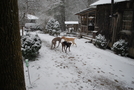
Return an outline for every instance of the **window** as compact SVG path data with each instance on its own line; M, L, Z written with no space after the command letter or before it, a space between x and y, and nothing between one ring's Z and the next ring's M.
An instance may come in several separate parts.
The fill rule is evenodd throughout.
M81 17L81 21L82 25L87 25L87 17L88 16L84 15L82 16Z

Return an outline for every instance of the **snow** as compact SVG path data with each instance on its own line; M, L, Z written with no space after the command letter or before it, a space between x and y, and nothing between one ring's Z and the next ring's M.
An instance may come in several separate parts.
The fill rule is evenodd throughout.
M24 69L26 85L27 90L133 90L134 88L134 59L128 57L124 57L114 54L111 50L105 49L107 50L100 49L96 47L91 43L84 43L88 40L84 39L76 39L75 41L77 45L77 47L75 46L71 46L71 51L66 53L62 52L61 45L57 48L53 49L50 49L51 45L51 41L54 37L47 34L44 34L40 32L30 32L33 34L38 33L38 34L42 41L42 46L40 50L39 49L40 54L35 61L30 61L29 64L29 69L31 85L29 82L28 74L28 70L24 62ZM119 87L124 89L118 89L120 88Z
M94 3L89 6L91 6L104 4L111 4L111 0L99 0ZM114 0L115 3L120 2L126 1L128 0Z
M21 43L22 47L21 45L22 55L26 58L31 56L29 55L34 55L38 53L38 51L41 47L42 43L41 45L41 41L37 34L33 35L33 34L26 33L26 35L23 35L21 38Z
M30 28L37 28L38 25L39 27L39 24L37 23L25 23L25 27L29 29Z
M65 21L65 24L78 24L78 21Z
M38 17L30 14L27 14L27 18L30 19L40 19Z
M94 31L96 30L92 31L93 33L97 33L99 31Z

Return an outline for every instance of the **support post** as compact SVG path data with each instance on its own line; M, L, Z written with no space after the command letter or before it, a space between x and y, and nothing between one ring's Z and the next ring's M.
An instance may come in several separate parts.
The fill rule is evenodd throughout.
M115 31L113 22L114 22L113 14L113 10L114 0L111 0L111 25L112 37L112 45L115 41Z

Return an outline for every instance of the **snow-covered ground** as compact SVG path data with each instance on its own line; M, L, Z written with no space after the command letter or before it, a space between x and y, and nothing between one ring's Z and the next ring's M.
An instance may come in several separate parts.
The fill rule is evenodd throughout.
M42 41L42 46L39 52L40 52L39 57L34 61L30 61L29 64L29 68L31 85L29 82L28 74L28 70L24 62L24 70L25 74L26 86L27 90L134 90L134 59L132 59L128 57L123 57L115 54L110 50L106 50L100 49L96 47L91 43L84 43L88 40L84 39L75 39L77 46L71 46L71 52L64 53L61 49L61 45L57 48L52 50L51 48L50 50L51 42L51 41L54 37L47 34L39 33L38 34ZM33 34L36 32L32 32Z

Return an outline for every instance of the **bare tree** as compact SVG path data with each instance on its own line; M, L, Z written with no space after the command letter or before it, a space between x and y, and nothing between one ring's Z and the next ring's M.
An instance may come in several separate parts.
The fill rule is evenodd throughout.
M23 70L23 66L21 50L20 34L19 29L18 11L18 7L17 0L4 0L0 1L0 12L1 10L0 19L0 47L1 45L0 52L0 90L26 90L25 85L24 74Z
M78 17L74 14L86 8L88 8L89 5L88 4L89 0L65 0L65 20L68 21L74 21L78 20Z
M39 15L38 13L39 18L38 23L42 23L42 24L45 28L46 24L50 18L54 18L59 22L61 26L61 30L64 30L65 29L64 25L64 21L65 17L64 19L65 15L64 4L64 0L40 0L41 4L40 3L41 6Z

